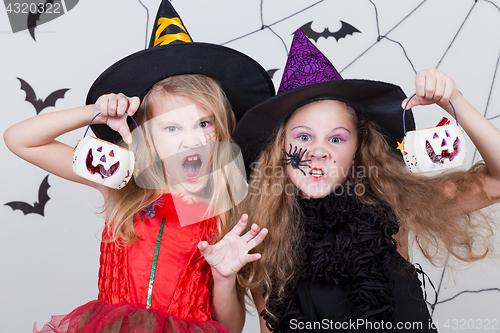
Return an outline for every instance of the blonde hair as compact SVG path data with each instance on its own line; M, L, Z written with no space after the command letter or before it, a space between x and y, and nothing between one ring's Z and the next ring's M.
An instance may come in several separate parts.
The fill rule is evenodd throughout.
M493 203L492 198L488 198L481 182L487 170L484 163L478 163L469 170L448 172L429 177L414 174L409 172L402 159L387 143L386 139L373 123L368 122L362 114L348 105L347 108L358 131L358 146L351 172L349 172L346 181L356 186L361 186L365 190L357 196L362 204L374 205L389 204L398 219L401 227L412 232L413 237L425 256L433 263L443 262L448 253L460 260L468 262L484 258L490 249L489 240L493 233L492 227L486 217L477 211L473 219L471 214L456 215L456 207L459 200L472 193L481 195ZM272 289L276 287L278 297L283 297L284 288L293 278L297 260L295 252L300 239L298 195L298 190L287 189L291 183L286 171L282 166L284 155L283 151L285 140L285 124L282 124L273 140L262 152L257 162L253 164L248 198L243 205L246 211L251 212L250 221L270 230L264 242L255 251L262 254L262 258L258 261L248 264L240 271L239 282L248 288L258 290L264 287L266 303ZM282 189L278 196L272 187ZM356 172L361 167L363 172Z
M105 205L106 209L111 209L108 221L112 227L112 235L111 240L131 244L138 238L134 226L134 215L152 203L160 195L169 189L164 172L163 165L156 152L147 123L152 117L151 103L154 98L164 97L162 94L186 97L213 112L216 132L216 142L229 143L225 145L215 144L212 156L212 168L213 172L210 178L209 209L218 212L224 212L217 216L218 237L226 233L230 227L231 215L230 209L232 205L227 203L223 199L223 194L229 191L236 192L246 191L244 182L238 182L237 179L245 179L239 168L230 162L234 160L234 153L231 149L231 135L234 129L236 121L229 102L222 89L216 81L206 76L194 74L169 77L156 83L145 96L138 111L137 122L139 126L140 136L139 144L136 155L136 165L140 172L122 189L112 192ZM137 132L133 131L134 143L130 144L130 149L135 149L137 142ZM224 175L217 171L222 169L226 170ZM231 188L227 188L230 182Z
M296 260L294 248L300 238L300 230L296 221L300 211L297 200L298 190L287 175L286 170L282 165L284 156L282 151L285 141L285 129L282 125L277 133L275 140L263 151L258 161L251 164L252 171L249 182L249 192L247 198L242 204L242 211L249 211L249 225L256 223L261 229L266 227L269 231L262 244L253 250L262 255L261 259L247 264L238 272L238 282L249 289L258 289L264 286L266 291L266 301L273 286L272 281L279 281L279 294L281 295L286 284L292 279ZM285 195L275 195L276 189Z

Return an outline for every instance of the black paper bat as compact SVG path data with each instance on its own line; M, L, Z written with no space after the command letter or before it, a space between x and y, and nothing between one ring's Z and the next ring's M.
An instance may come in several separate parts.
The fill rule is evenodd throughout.
M276 71L280 70L278 69L269 69L271 70L267 70L267 72L271 79L273 79L274 73L275 75Z
M323 32L318 32L314 31L311 27L312 21L311 22L304 24L300 29L308 38L312 39L316 42L320 37L324 37L325 39L329 37L334 37L337 41L341 38L345 38L347 35L351 35L356 32L362 33L360 31L351 25L343 21L340 21L342 24L341 28L335 32L330 32L328 28L324 28Z
M30 9L27 19L27 21L28 29L32 37L36 42L35 35L35 29L37 26L37 21L39 21L40 17L41 14L39 10L36 10L33 14ZM54 0L47 0L45 3L44 8L46 8L46 5L50 3L50 4L54 4Z
M48 189L50 186L48 183L48 174L40 185L38 196L38 201L31 205L25 202L18 201L10 202L3 205L9 206L14 210L20 210L26 215L31 213L35 213L44 216L44 208L46 204L50 198L47 193Z
M16 78L21 82L21 89L26 92L26 96L25 100L31 103L35 107L37 115L46 107L55 106L56 101L60 98L64 98L65 93L70 89L61 89L53 92L44 100L38 99L33 89L27 82L20 78Z

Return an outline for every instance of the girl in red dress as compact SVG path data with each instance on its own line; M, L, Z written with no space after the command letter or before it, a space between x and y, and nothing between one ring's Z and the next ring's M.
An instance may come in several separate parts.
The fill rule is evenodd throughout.
M55 316L38 332L237 332L243 330L245 311L235 277L242 265L260 258L260 254L248 254L268 233L254 225L249 232L242 234L248 218L244 214L236 225L234 207L246 194L245 172L238 167L238 154L234 152L230 137L238 119L249 109L274 94L273 85L265 70L252 59L234 50L216 45L193 42L168 0L160 6L150 47L121 60L106 70L96 81L89 92L86 106L37 116L14 125L5 132L5 143L16 155L60 177L96 188L104 196L106 221L101 244L98 299L81 306L66 316ZM136 148L134 177L119 191L75 174L72 169L73 147L54 140L61 135L91 123L97 138ZM107 178L109 171L92 161L87 159L88 170ZM136 119L139 135L132 135L127 122L128 116Z

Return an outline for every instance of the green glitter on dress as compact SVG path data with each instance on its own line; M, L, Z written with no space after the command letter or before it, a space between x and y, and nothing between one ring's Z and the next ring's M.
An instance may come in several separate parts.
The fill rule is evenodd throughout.
M165 220L163 217L162 222L160 228L159 234L157 239L157 243L152 267L150 280L148 290L147 303L147 307L145 308L150 308L151 304L151 300L153 287L154 278L157 264L157 259L160 247L160 244L164 226Z

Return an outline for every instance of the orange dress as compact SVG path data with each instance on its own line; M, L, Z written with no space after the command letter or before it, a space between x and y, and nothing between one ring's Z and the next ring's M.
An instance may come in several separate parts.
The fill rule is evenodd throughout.
M56 316L37 333L82 332L124 332L230 332L227 328L212 320L211 301L212 280L210 267L197 248L198 243L215 235L215 218L186 226L181 226L176 212L182 210L196 214L203 214L207 207L205 203L187 203L181 200L175 200L175 206L171 194L164 194L148 207L134 216L136 233L141 238L130 246L119 246L114 242L102 241L98 284L99 290L98 299L81 306L66 316ZM103 233L103 240L109 239L109 232L106 228Z

